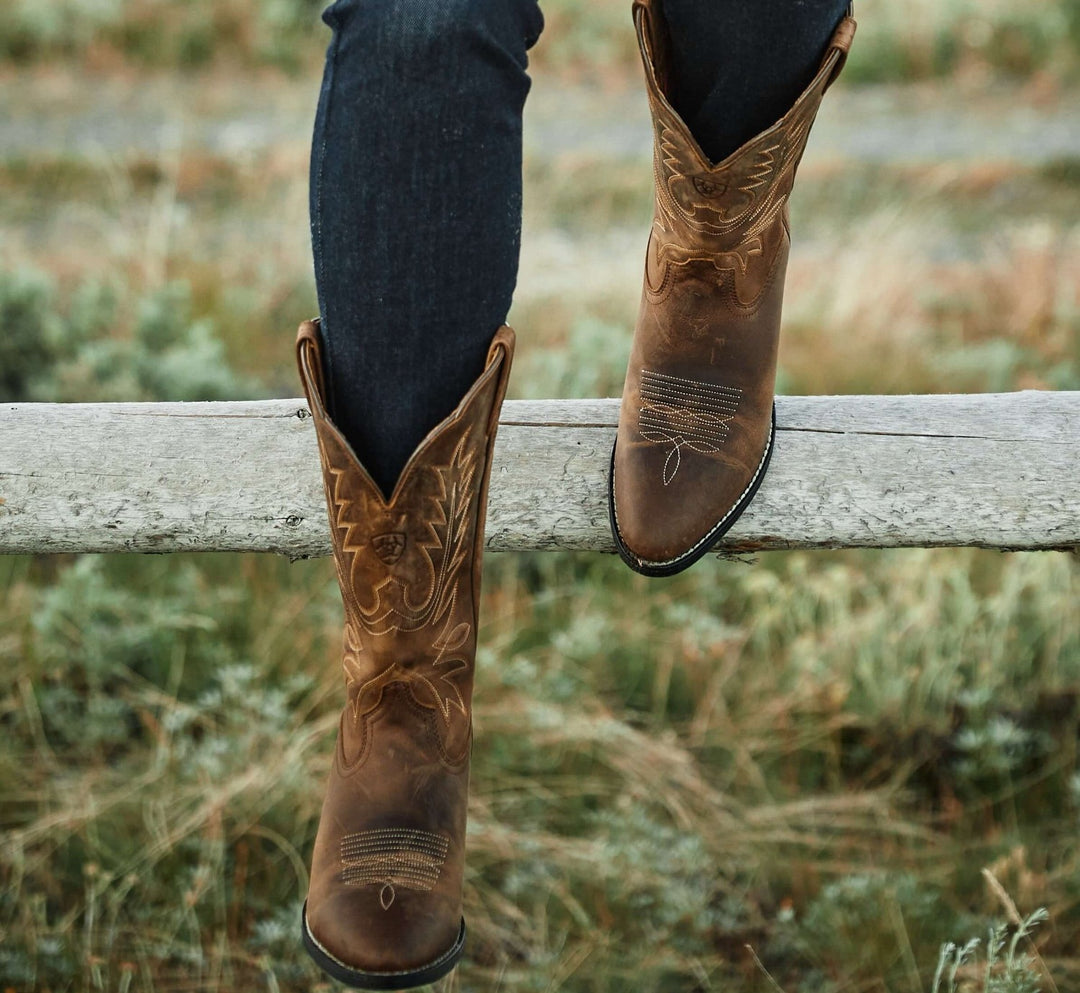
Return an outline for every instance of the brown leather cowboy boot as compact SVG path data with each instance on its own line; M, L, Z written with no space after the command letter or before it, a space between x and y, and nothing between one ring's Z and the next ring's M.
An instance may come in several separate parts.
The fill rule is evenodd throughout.
M514 349L513 331L501 327L492 340L485 369L455 410L423 440L404 468L391 498L385 499L325 410L318 321L301 325L297 343L299 369L317 433L333 539L334 558L345 609L344 666L347 694L315 846L303 924L304 945L321 968L341 982L364 989L405 989L436 981L455 965L464 947L462 897L473 682L481 558L491 452Z
M839 74L854 34L855 22L849 15L838 25L816 77L784 117L720 163L711 163L666 98L671 55L667 31L658 0L635 0L634 15L654 126L655 214L646 256L643 295L625 383L609 488L611 526L620 556L636 571L656 577L683 570L707 552L744 511L760 484L773 448L774 424L773 401L782 297L789 247L788 196L823 94Z

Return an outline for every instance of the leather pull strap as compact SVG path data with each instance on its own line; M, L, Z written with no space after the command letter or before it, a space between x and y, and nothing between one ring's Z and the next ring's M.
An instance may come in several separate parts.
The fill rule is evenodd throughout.
M830 42L829 54L838 53L837 59L825 88L827 90L837 78L843 69L850 51L858 24L850 14L841 20Z
M311 412L325 415L323 371L319 336L320 332L320 322L318 318L303 323L300 327L297 339L297 358L301 381L305 389L310 406L316 406L320 409Z
M501 407L507 389L509 374L515 347L515 336L512 329L504 325L498 329L489 348L486 365L487 369L495 362L499 363L499 384L497 388L487 426L487 434L492 438L497 430Z

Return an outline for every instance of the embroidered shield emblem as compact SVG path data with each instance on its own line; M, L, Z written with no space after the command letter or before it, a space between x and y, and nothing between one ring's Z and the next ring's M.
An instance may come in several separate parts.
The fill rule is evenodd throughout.
M724 195L728 189L728 182L715 176L698 176L693 178L693 183L698 192L703 196L709 198L714 198Z
M388 565L393 565L401 558L406 546L406 534L399 532L388 532L374 536L371 540L375 551L381 561Z

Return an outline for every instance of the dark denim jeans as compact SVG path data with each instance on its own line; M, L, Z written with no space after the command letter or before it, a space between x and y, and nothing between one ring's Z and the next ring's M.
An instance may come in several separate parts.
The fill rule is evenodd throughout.
M322 16L333 30L315 124L310 183L311 226L331 414L379 485L388 493L417 442L453 408L482 368L487 345L509 310L517 273L521 225L522 109L530 86L526 54L542 32L543 20L537 0L336 0ZM663 0L675 50L672 100L707 152L717 160L780 117L809 80L833 28L847 8L848 0Z

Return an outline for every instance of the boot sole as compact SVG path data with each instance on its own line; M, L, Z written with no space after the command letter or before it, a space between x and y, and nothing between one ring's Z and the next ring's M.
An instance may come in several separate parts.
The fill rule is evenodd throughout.
M683 555L665 562L654 562L640 558L626 546L619 531L615 507L614 486L615 445L613 445L608 482L608 506L611 531L619 556L633 571L648 577L664 577L674 575L684 570L709 553L713 546L737 521L755 496L765 476L774 448L776 432L776 415L774 403L768 444L754 477L739 501L702 539Z
M302 934L304 947L319 968L336 980L350 987L363 990L404 990L431 984L442 978L454 968L461 956L465 944L466 930L463 918L458 937L454 945L443 955L428 965L415 970L395 972L368 972L357 969L342 962L325 949L311 933L307 921L305 903L302 915Z

